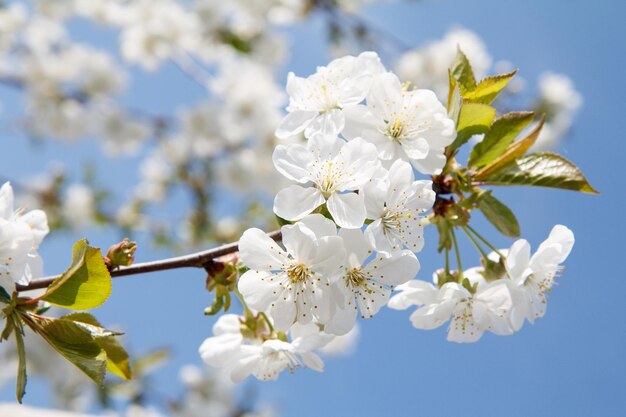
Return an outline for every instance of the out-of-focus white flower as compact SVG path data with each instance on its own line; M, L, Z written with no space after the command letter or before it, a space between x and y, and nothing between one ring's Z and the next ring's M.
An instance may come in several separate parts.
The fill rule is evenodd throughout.
M431 42L420 48L405 53L398 61L396 68L396 72L401 80L413 82L418 88L425 88L434 90L440 100L445 101L447 98L449 81L448 76L448 70L453 63L459 46L468 58L474 71L476 78L480 79L484 77L492 63L492 59L487 50L482 40L476 33L466 29L458 28L448 31L443 39Z
M112 155L127 154L131 154L137 151L150 134L150 128L145 124L133 119L128 113L116 106L107 105L99 108L94 114L95 131L101 136L104 142L103 147L105 151Z
M89 225L93 220L96 210L96 202L92 191L87 185L75 183L69 186L66 191L62 204L62 208L64 220L74 229L80 229Z
M21 4L13 3L8 5L7 5L0 8L0 53L9 48L17 37L17 32L23 27L26 22L26 8Z
M548 72L544 72L539 79L539 106L540 110L547 113L547 119L534 147L536 149L547 149L555 147L558 143L569 131L573 123L576 114L583 103L583 97L576 89L572 80L567 75Z
M199 33L197 16L185 9L181 3L169 0L137 0L130 5L127 10L127 20L124 24L121 35L121 50L124 58L131 62L139 64L149 70L154 70L165 60L171 58L180 51L191 50L197 45Z
M286 97L274 80L272 72L266 67L247 59L226 59L220 67L219 75L213 79L210 84L211 90L222 100L221 110L218 114L220 124L219 131L232 142L236 143L251 138L261 138L272 135L281 118L281 113L280 109L283 105Z

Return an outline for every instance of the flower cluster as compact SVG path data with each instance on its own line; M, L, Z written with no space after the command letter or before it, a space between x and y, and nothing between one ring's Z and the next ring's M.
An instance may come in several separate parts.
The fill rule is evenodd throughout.
M376 54L367 52L337 59L305 79L289 73L287 87L290 98L288 113L277 128L276 136L291 143L276 145L272 159L276 170L293 184L279 191L274 201L274 214L291 223L282 227L282 246L259 229L250 229L244 232L239 244L240 260L250 269L239 278L238 287L248 310L262 314L273 331L251 339L245 336L251 328L238 325L233 317L232 331L227 332L233 345L226 349L229 359L217 358L215 344L227 343L220 325L200 349L206 363L230 369L234 380L252 374L263 379L273 378L283 369L303 365L320 370L321 362L312 359L310 350L323 347L320 343L303 340L296 329L312 329L315 340L329 342L335 336L346 335L354 328L357 317L371 318L387 303L394 287L414 278L421 265L414 254L423 248L423 216L433 205L435 197L431 180L415 180L415 170L428 175L440 172L445 162L444 150L455 138L455 127L445 108L431 91L410 89L384 68ZM303 132L305 143L297 138ZM287 334L291 334L292 342L287 342Z
M557 225L552 230L548 238L540 245L535 253L531 256L529 243L522 239L515 241L509 250L500 250L489 255L488 266L472 268L463 272L463 276L468 280L469 285L462 285L457 282L446 282L439 286L435 286L425 281L413 280L396 288L399 292L390 299L388 306L394 309L406 309L412 306L419 306L411 315L410 319L414 327L421 329L432 329L440 326L449 320L448 340L461 343L476 342L487 331L500 335L509 335L521 329L525 321L532 323L545 314L548 296L562 267L574 244L574 236L571 230L561 225ZM434 275L435 282L439 284L442 271ZM504 266L498 271L498 265Z

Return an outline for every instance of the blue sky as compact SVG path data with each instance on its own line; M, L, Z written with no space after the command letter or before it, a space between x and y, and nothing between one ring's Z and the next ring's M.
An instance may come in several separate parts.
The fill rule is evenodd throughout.
M623 416L626 411L626 322L623 317L626 281L620 265L626 247L621 239L625 231L620 213L626 200L621 168L626 148L620 107L626 92L622 78L626 67L624 8L618 1L588 2L567 0L510 2L433 0L370 7L364 16L412 45L440 37L455 24L474 30L483 38L494 60L506 59L512 62L532 87L543 70L567 73L586 100L570 136L557 151L578 164L601 194L594 196L542 189L498 189L494 191L519 217L523 235L535 247L546 237L554 224L562 223L573 229L577 240L558 287L553 291L546 317L511 337L486 336L474 345L457 345L445 341L445 328L426 332L413 329L408 320L409 312L384 310L374 319L362 323L359 345L353 356L328 360L324 374L306 370L284 375L276 382L254 384L263 403L277 404L284 416L375 416L386 415L443 416ZM134 352L143 352L155 346L170 346L177 356L156 378L161 390L174 394L180 391L177 374L180 364L200 363L196 348L210 333L212 321L201 314L211 297L203 290L203 275L196 271L178 271L116 279L113 296L95 313L103 323L122 323L128 335L127 343ZM71 165L73 159L95 159L89 142L73 146L34 145L3 131L9 149L0 155L1 177L26 178L54 158ZM169 111L203 98L197 87L168 66L157 74L141 77L129 95L129 103L155 111ZM328 61L320 19L315 19L290 32L293 60L286 68L305 75ZM80 235L49 236L42 250L48 273L62 270L68 261L69 245ZM443 263L433 248L427 248L421 253L422 279L430 279L430 274ZM136 168L128 160L97 162L120 177ZM25 402L45 405L46 393L35 381ZM109 232L97 230L87 233L93 244L105 246L114 238ZM503 247L511 244L477 217L477 225ZM2 89L0 99L6 109L17 96ZM143 246L140 258L150 259L165 255ZM12 400L14 387L8 386L0 392L0 399ZM466 265L479 262L468 244ZM100 43L113 45L105 35L89 33ZM427 237L431 243L437 238L431 229ZM139 310L137 298L150 306Z

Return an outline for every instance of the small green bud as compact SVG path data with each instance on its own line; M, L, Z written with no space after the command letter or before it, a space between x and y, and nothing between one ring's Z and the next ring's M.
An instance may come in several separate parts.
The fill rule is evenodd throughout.
M134 255L137 248L136 242L129 241L128 238L124 238L124 240L110 247L107 252L105 259L108 268L111 269L121 266L129 266L133 263L135 259Z

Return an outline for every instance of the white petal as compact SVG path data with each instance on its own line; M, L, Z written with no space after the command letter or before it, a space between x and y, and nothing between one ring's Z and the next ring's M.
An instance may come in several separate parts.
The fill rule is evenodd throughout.
M327 218L320 214L311 214L301 219L299 222L303 224L313 232L318 239L325 236L337 236L337 227L335 223L331 220Z
M299 222L293 225L286 225L281 228L282 236L282 241L288 251L298 263L309 264L310 260L315 256L316 244L317 239L314 233L301 222Z
M14 203L13 190L11 186L10 182L5 182L0 189L0 218L9 220L12 216L14 211Z
M346 252L342 238L337 236L327 236L319 239L317 243L317 249L314 256L310 261L309 265L312 270L327 279L331 279L334 275L338 274L343 266L346 255Z
M275 275L270 272L264 271L248 270L239 279L238 284L238 288L249 307L259 311L265 311L271 303L279 298L281 289L280 282L280 276Z
M322 372L324 369L324 364L322 360L319 356L312 352L304 352L300 355L305 366L309 368L318 372Z
M353 258L354 262L351 262L349 266L354 267L361 266L364 262L372 253L372 248L365 238L362 231L359 229L340 229L339 236L343 239L347 254L349 260Z
M345 228L360 228L363 224L366 218L366 213L363 196L359 194L353 193L340 194L334 193L329 198L327 202L327 207L335 222L339 226Z
M276 130L275 135L280 139L287 139L305 130L318 115L318 111L311 111L295 110L284 117Z
M325 200L321 192L316 188L311 187L305 188L298 185L292 185L280 191L276 196L274 202L274 212L280 217L291 221L300 219L309 214L319 206L324 203Z
M280 293L278 300L277 298L270 310L270 313L273 320L275 329L278 331L287 331L294 322L296 318L296 305L292 294L286 291L281 295Z
M365 236L369 243L378 251L382 254L388 255L400 249L400 242L394 237L387 234L381 219L378 219L366 227Z
M439 290L430 283L422 280L412 280L395 288L400 292L391 297L388 303L388 307L397 310L404 310L412 306L416 305L420 306L426 304L430 304L435 302L437 298Z
M216 368L221 368L226 366L230 363L239 359L241 345L243 338L241 334L231 334L233 333L206 338L199 348L199 353L201 357L206 364Z
M265 234L262 230L255 228L251 228L244 232L239 242L239 248L240 258L245 265L254 270L273 270L280 269L281 265L287 263L288 259L287 255L277 243Z
M347 305L345 309L338 308L331 319L324 328L326 332L335 335L345 335L354 327L357 315L357 308L353 297L352 303Z
M395 286L405 283L415 278L420 268L420 264L418 260L411 251L405 250L389 257L378 256L368 264L366 268L373 278L386 285Z
M511 277L518 285L522 285L528 275L527 269L529 264L530 256L530 245L526 240L521 239L514 242L506 255L505 266Z
M342 111L339 109L332 109L321 114L313 119L313 121L305 128L305 136L309 138L317 134L332 136L336 136L343 130L345 123L345 118Z
M275 167L280 173L289 179L301 183L305 183L309 181L307 168L310 162L312 162L312 157L307 147L301 144L293 144L288 146L282 145L278 145L273 152L272 159Z

